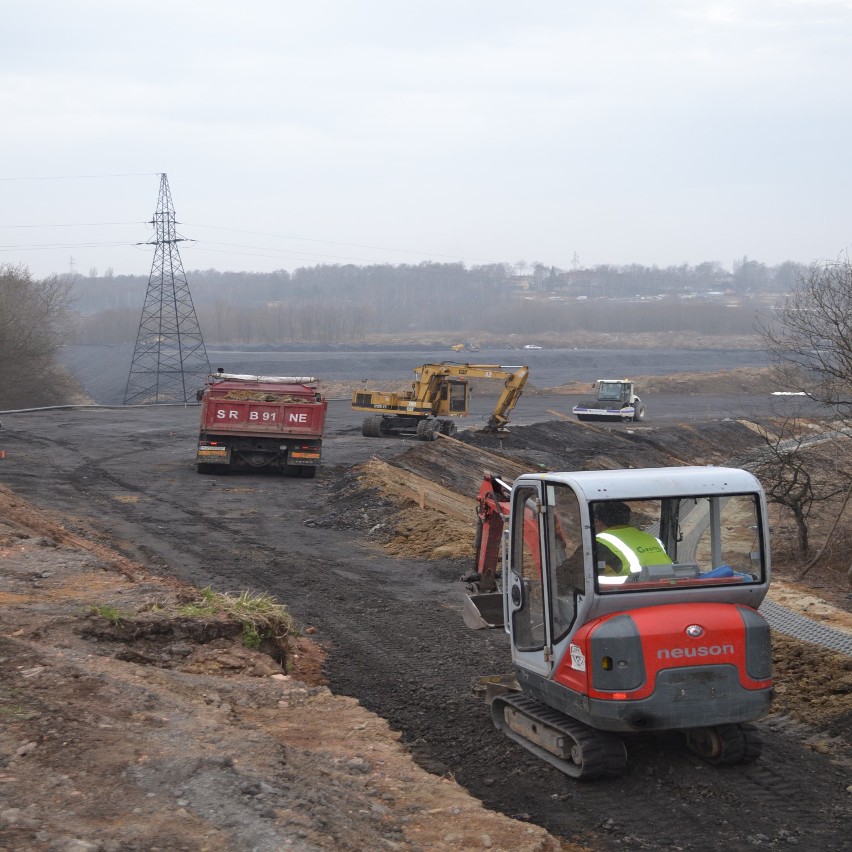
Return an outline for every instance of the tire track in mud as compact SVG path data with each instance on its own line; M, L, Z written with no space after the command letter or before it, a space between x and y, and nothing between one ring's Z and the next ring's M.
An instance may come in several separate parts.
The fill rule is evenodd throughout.
M9 486L41 502L52 492L51 509L68 511L67 494L73 494L72 510L100 526L116 524L121 550L130 545L189 583L268 590L286 604L301 623L316 625L330 652L326 670L335 693L351 695L392 724L424 767L439 774L449 773L490 808L539 824L554 833L601 850L678 848L690 850L771 848L797 841L805 848L847 849L848 782L843 769L805 747L796 730L763 728L767 743L764 759L749 767L711 768L684 752L678 737L636 737L628 742L628 770L622 778L588 785L570 781L501 735L492 725L487 705L471 696L472 678L507 671L510 665L507 638L501 631L468 631L461 619L462 584L455 582L464 565L384 558L360 544L358 530L311 529L301 523L327 500L338 471L327 467L316 481L228 477L227 487L248 488L237 501L249 501L257 512L255 527L226 517L235 495L178 465L164 443L151 439L130 448L118 438L120 451L92 443L99 437L84 430L48 437L43 433L19 451L42 455L49 442L56 448L54 463L45 472L32 468ZM110 487L147 498L142 508L113 499Z

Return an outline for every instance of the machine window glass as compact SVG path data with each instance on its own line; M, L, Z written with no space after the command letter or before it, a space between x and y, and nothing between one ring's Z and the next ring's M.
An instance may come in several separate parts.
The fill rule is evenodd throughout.
M551 605L554 641L558 642L569 630L576 617L577 596L585 594L585 579L581 516L577 496L570 487L558 483L548 486L547 499L547 531L548 551L551 556L549 564Z
M604 401L620 401L622 397L622 384L613 382L602 382L599 387L598 394L598 399Z
M545 643L545 614L542 581L540 531L541 518L537 488L517 488L514 497L512 539L514 575L509 581L520 589L520 606L512 611L512 632L514 644L520 650L528 651L541 649Z
M637 591L645 589L662 590L709 584L720 585L758 583L764 580L763 549L759 503L754 494L730 495L729 494L620 502L600 501L590 505L595 530L594 555L598 588L602 593Z
M467 404L467 393L468 387L466 383L452 382L450 385L450 411L465 413Z

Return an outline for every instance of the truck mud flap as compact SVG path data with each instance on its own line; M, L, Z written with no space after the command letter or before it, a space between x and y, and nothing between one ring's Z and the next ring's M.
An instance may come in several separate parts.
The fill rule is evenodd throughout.
M465 595L463 617L466 625L472 629L502 628L505 624L503 602L503 594L499 592Z

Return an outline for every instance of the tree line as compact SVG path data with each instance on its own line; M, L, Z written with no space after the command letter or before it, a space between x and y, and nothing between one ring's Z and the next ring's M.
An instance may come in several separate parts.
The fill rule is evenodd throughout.
M617 334L665 332L677 335L752 335L759 304L742 306L735 309L713 304L611 303L534 304L508 300L496 305L487 305L474 316L453 309L453 305L436 305L425 317L417 310L396 312L367 305L345 305L330 299L299 300L291 298L265 307L232 305L222 302L195 308L205 341L218 344L263 345L306 343L331 344L362 344L373 334L415 335L419 332L445 332L448 337L471 336L473 331L487 332L489 336L523 335L533 339L539 334L556 334L570 342L571 333L589 332ZM81 344L119 345L133 343L139 326L140 310L118 309L74 318L73 340Z
M687 295L719 290L739 294L762 292L788 292L808 268L791 260L772 267L744 257L734 262L728 272L717 262L674 266L606 265L570 270L539 264L490 264L469 266L459 263L383 264L379 265L329 264L263 273L197 270L186 273L197 307L220 302L230 305L263 305L287 299L331 298L349 303L379 304L391 310L402 305L407 309L432 295L443 303L449 300L479 309L484 298L512 297L522 286L534 294L616 298L680 294ZM111 271L100 278L93 269L88 276L76 274L61 277L72 282L76 309L82 314L136 307L142 304L148 280L145 276L114 275Z
M772 268L744 258L728 273L715 263L676 267L608 266L569 271L534 264L522 273L506 263L469 267L457 263L404 265L327 265L268 273L190 272L187 277L203 334L210 342L247 344L359 342L376 333L446 332L452 334L479 330L497 334L569 333L573 331L620 332L680 330L687 333L751 333L760 296L790 289L793 273L803 274L805 269L789 262ZM119 344L133 342L148 282L142 276L107 276L103 278L75 276L71 280L78 317L77 333L80 343ZM742 309L738 311L707 298L724 294L735 296Z

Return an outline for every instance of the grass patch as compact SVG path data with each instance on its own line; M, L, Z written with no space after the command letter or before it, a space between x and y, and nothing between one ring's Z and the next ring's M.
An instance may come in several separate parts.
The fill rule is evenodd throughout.
M216 592L209 587L201 590L199 599L180 607L180 614L190 617L206 617L224 614L241 624L243 631L243 641L247 648L257 649L265 639L280 643L296 632L292 617L283 605L277 603L273 597L265 593L253 595L248 592L243 592L238 595Z
M0 718L8 717L20 719L24 719L29 718L32 714L27 710L25 706L20 704L12 705L8 705L0 704Z
M109 605L94 605L90 607L90 613L105 619L115 626L119 626L126 616L119 608Z
M37 717L38 713L32 709L28 708L22 701L24 694L17 690L0 690L0 721L10 722L16 720L24 720Z

